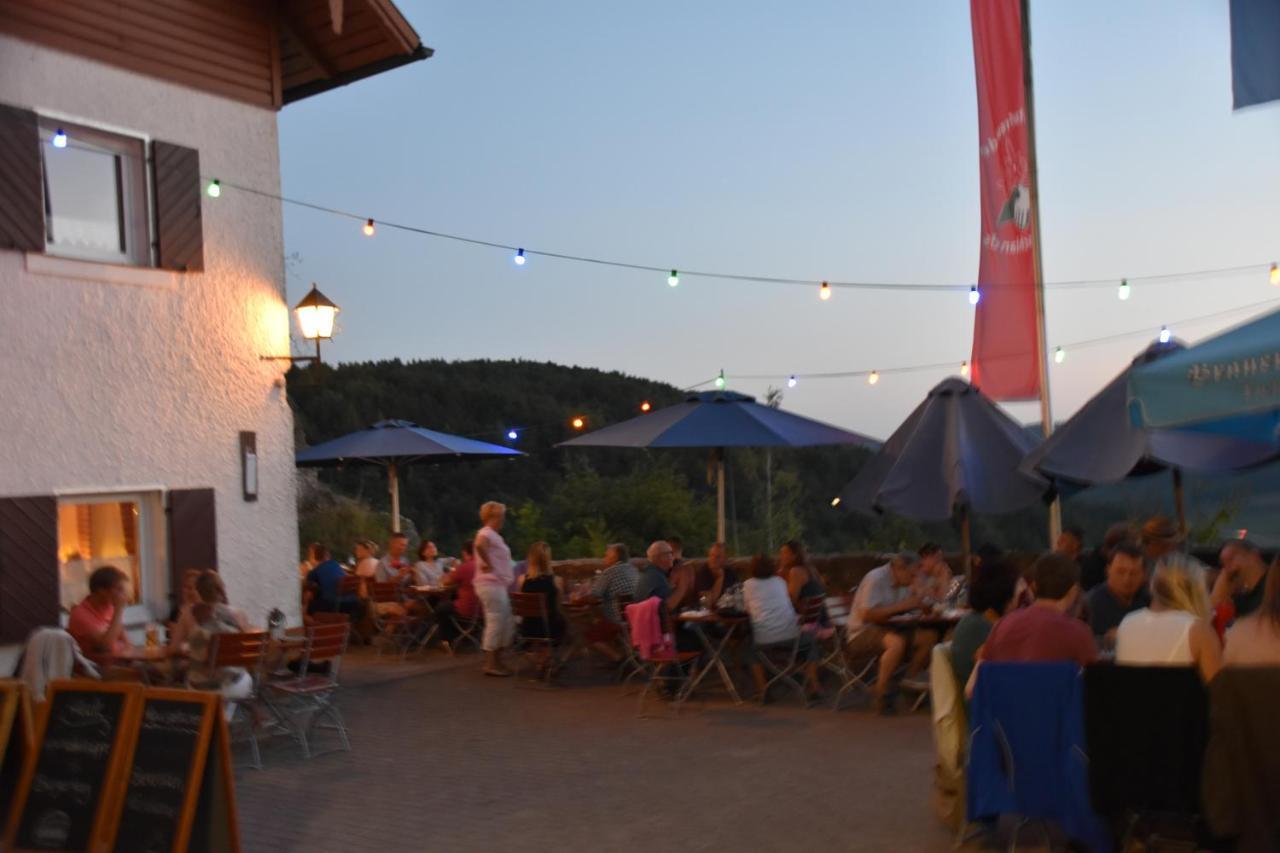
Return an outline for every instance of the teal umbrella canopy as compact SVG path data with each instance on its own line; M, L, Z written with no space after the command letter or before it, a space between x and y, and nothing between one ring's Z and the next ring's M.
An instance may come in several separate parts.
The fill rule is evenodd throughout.
M1226 436L1280 448L1280 311L1275 311L1223 333L1203 343L1132 370L1128 384L1129 411L1134 425L1149 428L1189 430Z

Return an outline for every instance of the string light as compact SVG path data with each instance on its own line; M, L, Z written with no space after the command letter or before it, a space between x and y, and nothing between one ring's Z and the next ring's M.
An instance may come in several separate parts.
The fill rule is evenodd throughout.
M369 217L362 228L363 233L365 236L372 237L375 233L375 224L373 219Z
M879 379L879 373L874 370L867 376L867 383L870 385L874 385L878 383Z
M513 260L516 265L524 265L526 261L525 255L525 251L523 248L519 248Z
M648 400L641 402L640 409L642 412L647 413L651 410L651 405Z
M961 377L966 378L970 375L970 368L967 360L961 363L959 372Z
M1118 290L1118 297L1121 301L1125 301L1129 299L1131 293L1131 289L1127 279L1123 279Z
M672 269L668 277L667 282L670 287L677 287L679 284L679 277L677 269Z
M512 428L507 431L506 435L509 440L514 441L518 440L518 433L516 429Z
M980 302L981 294L976 284L970 287L968 299L970 305L975 306Z
M831 299L831 288L828 282L823 281L820 286L820 291L819 293L820 299L825 301Z
M797 378L794 374L788 377L787 384L788 388L794 388L799 383Z
M1280 266L1273 262L1270 266L1269 273L1269 280L1271 285L1280 286Z
M1171 338L1171 334L1167 326L1162 326L1159 335L1159 342L1163 344L1169 342Z
M207 188L207 195L212 198L219 198L221 194L221 185L219 179L212 179Z
M68 141L67 135L62 128L58 128L52 137L51 142L52 146L56 148L62 149L67 147ZM1274 264L1273 266L1273 274L1274 272Z
M832 499L831 504L832 507L837 507L841 503L841 499L838 495Z
M571 422L571 426L576 430L582 430L585 426L585 420L582 416L578 416L573 418Z
M1059 364L1063 363L1066 355L1063 347L1059 346L1055 349L1054 356L1054 361Z
M714 381L714 382L717 389L723 389L726 384L726 380L724 371L722 368Z

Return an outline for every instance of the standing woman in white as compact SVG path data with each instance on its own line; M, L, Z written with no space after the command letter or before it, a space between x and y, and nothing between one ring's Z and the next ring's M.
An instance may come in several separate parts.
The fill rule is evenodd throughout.
M514 623L508 591L513 581L513 564L510 550L500 534L505 520L506 506L500 503L491 501L483 504L480 509L481 527L474 540L477 568L474 581L474 587L484 613L484 627L482 646L486 655L484 673L491 676L509 676L513 673L504 665L501 652L512 642Z

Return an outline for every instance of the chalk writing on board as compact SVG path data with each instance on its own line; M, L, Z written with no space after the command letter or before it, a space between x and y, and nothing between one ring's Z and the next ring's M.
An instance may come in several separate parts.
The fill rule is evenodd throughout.
M100 736L106 738L111 736L114 729L114 722L106 715L103 701L96 697L76 697L59 704L59 724L71 728L81 729L86 728L94 728Z
M89 742L57 738L46 738L43 742L44 748L53 750L63 753L85 755L101 758L109 754L113 744L106 742Z
M30 787L33 792L63 796L79 804L89 804L94 790L90 784L75 779L52 779L46 776L35 776Z
M152 815L175 819L179 816L181 809L165 802L131 794L126 801L130 813Z
M144 714L142 728L146 729L161 730L185 733L195 735L199 733L203 717L202 711L193 712L179 711L168 711L159 709L151 704L147 704Z
M33 840L38 844L49 849L64 849L68 844L72 825L70 816L61 810L51 809L42 813L37 820L33 832Z
M184 791L187 783L184 778L169 773L159 772L147 772L135 768L130 778L130 787L155 788L160 788Z

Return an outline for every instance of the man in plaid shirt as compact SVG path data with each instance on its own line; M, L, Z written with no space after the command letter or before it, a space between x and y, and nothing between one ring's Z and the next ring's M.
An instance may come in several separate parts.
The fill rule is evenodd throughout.
M586 630L586 639L594 645L597 650L612 660L619 661L622 657L616 646L616 639L621 633L625 617L618 605L618 596L635 596L639 574L630 562L628 549L624 543L614 543L607 547L604 557L605 568L594 580L591 595L600 600L603 617Z

